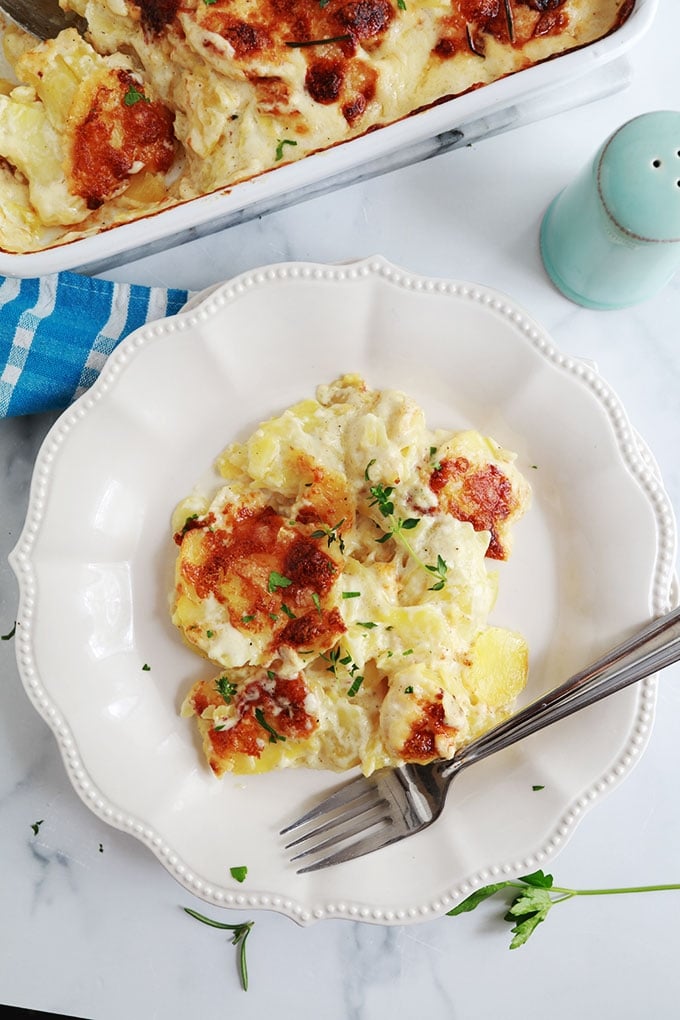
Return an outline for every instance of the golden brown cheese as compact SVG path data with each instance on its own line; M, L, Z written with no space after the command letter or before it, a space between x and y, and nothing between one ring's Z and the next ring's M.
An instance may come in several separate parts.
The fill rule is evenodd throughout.
M428 428L421 408L403 392L370 390L358 376L345 376L259 426L245 442L229 444L216 463L226 483L213 494L195 493L180 504L173 517L174 541L178 547L171 616L187 643L210 662L187 695L182 712L196 718L208 764L216 775L297 766L343 770L358 764L368 773L381 766L451 757L459 746L505 715L527 679L527 645L520 635L488 623L498 581L487 565L510 554L510 529L528 508L529 488L509 452L475 431L453 432Z
M89 81L78 92L71 114L73 123L71 145L68 153L70 178L73 192L85 199L88 209L96 209L119 192L135 169L142 164L150 173L164 173L169 170L174 158L172 115L163 105L144 96L139 90L139 83L130 72L120 69L105 80Z
M257 760L260 764L270 745L307 740L318 726L318 721L305 707L309 692L302 676L282 680L270 671L268 675L264 673L245 684L239 692L233 691L225 677L218 677L216 681L203 681L196 684L190 693L188 702L197 718L207 762L216 775L222 774L225 762L229 762L241 772L249 771L249 761ZM214 716L206 715L206 709L217 708L224 704L233 706L233 712L228 725L214 722Z
M86 18L91 58L72 64L73 29L25 54L27 42L8 29L5 46L21 86L0 99L0 188L12 209L0 213L0 246L9 251L29 251L74 238L231 185L402 118L613 32L630 14L635 0L327 0L139 0L63 0L63 5ZM39 200L47 185L37 156L37 142L65 167L63 187L74 201L61 194ZM104 94L91 76L102 61L121 77L121 88L109 84ZM59 98L75 86L81 99L71 114ZM26 107L32 100L42 108L42 118L33 110L28 125ZM133 93L120 91L133 74ZM104 170L98 178L93 166L103 159ZM73 80L63 73L66 62Z
M260 500L245 500L188 520L174 539L181 549L177 561L176 600L201 605L210 599L214 604L211 630L220 630L227 626L242 636L243 662L235 661L232 654L225 661L224 665L268 664L286 648L303 648L320 654L330 648L345 629L333 597L333 587L342 566L337 554L325 549L324 536L318 537L314 526L287 519ZM201 631L199 625L190 625L183 630L189 643L200 639Z

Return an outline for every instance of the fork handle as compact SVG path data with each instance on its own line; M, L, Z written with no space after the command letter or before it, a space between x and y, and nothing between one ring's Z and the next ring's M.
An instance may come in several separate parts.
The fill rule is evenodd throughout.
M680 660L680 607L658 618L612 649L585 669L576 673L556 689L518 712L459 751L448 766L443 767L442 774L446 776L511 745L520 740Z

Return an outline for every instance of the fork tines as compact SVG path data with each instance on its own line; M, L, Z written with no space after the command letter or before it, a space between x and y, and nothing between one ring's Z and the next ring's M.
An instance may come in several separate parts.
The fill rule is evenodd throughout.
M376 786L361 776L341 788L321 803L301 817L281 830L281 836L299 830L299 834L286 845L286 849L298 849L291 860L296 861L323 853L331 848L333 852L298 869L299 874L321 869L365 854L386 843L385 828L391 823L390 804L381 794Z

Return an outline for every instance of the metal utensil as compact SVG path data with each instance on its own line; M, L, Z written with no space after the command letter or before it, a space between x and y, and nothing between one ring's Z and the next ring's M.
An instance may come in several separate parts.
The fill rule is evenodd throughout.
M309 860L297 873L308 872L352 860L401 840L428 827L441 815L451 781L463 769L588 706L680 660L680 612L679 608L647 625L630 638L555 689L458 751L451 760L439 760L425 765L411 764L393 769L381 769L369 777L361 776L351 781L281 831L281 835L292 833L297 837L285 846L295 851L292 861Z
M56 37L64 29L74 27L81 33L85 30L86 24L83 18L72 12L65 12L59 6L58 0L0 0L0 15L4 14L23 29L43 40Z

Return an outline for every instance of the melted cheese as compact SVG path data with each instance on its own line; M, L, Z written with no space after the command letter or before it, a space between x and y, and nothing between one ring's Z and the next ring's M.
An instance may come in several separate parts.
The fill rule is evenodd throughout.
M440 101L480 87L560 53L591 42L614 30L629 15L635 0L409 0L401 6L394 0L249 0L62 0L62 5L88 20L87 44L71 30L33 49L9 29L5 45L21 85L32 87L45 115L26 132L19 125L19 115L26 116L25 97L10 94L4 105L17 127L3 130L4 111L0 107L0 155L29 183L19 205L24 215L0 218L0 246L13 252L40 249L56 240L50 226L60 226L59 240L69 240L233 184L400 119ZM57 188L50 188L40 165L39 147L60 163ZM103 169L96 175L91 160Z
M192 494L176 508L172 524L177 554L172 617L187 643L221 670L216 676L209 666L187 695L182 713L196 718L208 763L216 774L298 766L343 770L357 764L367 773L385 765L452 756L457 747L505 715L526 682L527 646L519 635L487 623L496 598L497 578L489 563L508 556L511 526L526 510L531 494L510 453L475 431L456 433L428 428L422 409L402 392L370 390L358 376L346 376L262 424L243 443L231 443L216 460L225 485L208 498Z

